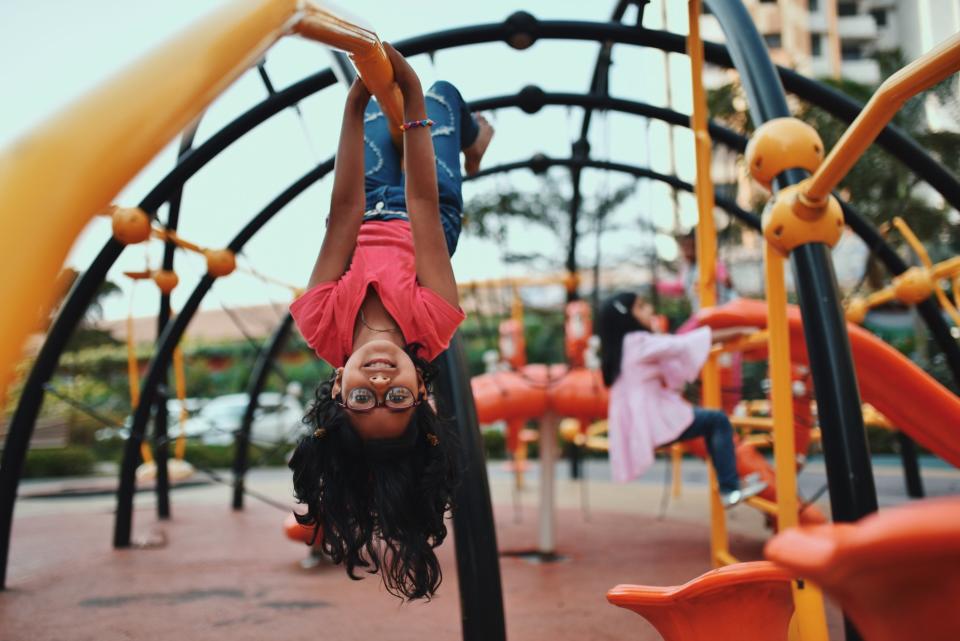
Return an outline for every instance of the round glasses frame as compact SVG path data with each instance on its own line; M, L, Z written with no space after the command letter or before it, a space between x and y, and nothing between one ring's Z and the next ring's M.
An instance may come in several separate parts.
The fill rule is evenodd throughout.
M353 388L350 392L351 394L357 390L366 390L374 399L374 404L368 408L355 408L350 406L349 403L344 401L342 394L338 394L336 400L337 405L349 411L356 413L368 413L380 407L384 407L391 412L401 412L419 405L423 400L422 394L414 398L413 392L406 387L400 386L395 386L388 389L384 395L384 401L378 400L376 394L372 389L364 387ZM391 405L386 400L394 390L402 390L410 395L414 400L409 404L401 406Z

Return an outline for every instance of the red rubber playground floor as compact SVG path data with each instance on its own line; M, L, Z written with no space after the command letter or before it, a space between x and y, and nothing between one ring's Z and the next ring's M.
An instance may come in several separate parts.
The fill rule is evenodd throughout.
M431 603L401 604L383 590L377 577L351 582L341 568L327 565L307 570L299 565L307 549L282 537L283 514L275 508L249 499L245 512L230 511L225 487L178 491L173 494L174 520L158 523L148 499L138 498L134 538L151 540L153 546L119 551L111 550L112 498L55 503L26 501L17 507L7 591L0 593L0 641L108 641L116 639L179 641L291 639L343 641L381 639L395 641L456 640L461 638L452 535L439 551L446 577L437 597ZM588 517L575 507L580 499L572 482L558 484L558 551L566 560L540 565L517 557L502 557L501 564L508 637L511 641L618 640L660 639L659 635L640 616L607 604L604 593L616 583L679 584L709 570L706 520L697 516L706 499L702 488L686 486L684 497L663 521L654 516L660 497L660 487L631 486L628 493L603 483L591 484L591 509ZM532 487L523 494L520 523L511 498L508 478L492 481L500 550L526 550L536 545L536 491ZM731 517L731 551L743 560L759 559L766 535L752 512L745 510ZM831 636L841 638L839 613L830 608Z

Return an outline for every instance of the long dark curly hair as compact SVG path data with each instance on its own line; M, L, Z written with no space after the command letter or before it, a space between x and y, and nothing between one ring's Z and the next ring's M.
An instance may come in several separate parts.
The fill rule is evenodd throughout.
M314 540L322 533L322 550L337 564L343 563L350 578L359 580L358 568L371 574L380 573L386 590L403 600L430 599L442 582L442 572L434 551L448 535L444 515L451 506L457 481L454 434L426 401L416 406L406 433L394 439L363 440L350 425L345 411L331 398L332 380L321 384L304 418L310 432L301 439L289 463L297 501L307 507L307 513L296 518L303 525L315 527ZM437 370L417 354L419 346L415 344L405 347L429 391Z

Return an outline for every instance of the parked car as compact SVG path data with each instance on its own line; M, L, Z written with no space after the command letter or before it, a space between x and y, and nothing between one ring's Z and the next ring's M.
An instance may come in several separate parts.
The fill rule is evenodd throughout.
M133 415L126 415L122 425L106 427L96 431L94 435L96 440L103 441L115 438L128 439L133 421ZM167 411L167 427L168 435L175 438L179 433L180 403L179 399L168 399L166 403ZM188 419L199 411L207 401L207 399L187 398L184 404L188 412Z
M295 397L274 392L265 392L260 394L251 429L251 440L264 444L284 442L291 443L295 442L304 429L301 419L304 413L303 407ZM188 437L198 437L204 444L225 445L234 443L235 433L240 429L244 413L248 405L249 397L246 393L240 393L221 396L208 401L195 416L186 421L185 430Z

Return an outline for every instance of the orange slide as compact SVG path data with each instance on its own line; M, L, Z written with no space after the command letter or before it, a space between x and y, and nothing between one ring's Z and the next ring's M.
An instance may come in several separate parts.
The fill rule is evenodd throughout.
M854 324L847 323L862 400L874 406L894 424L918 443L956 467L960 467L960 431L955 427L960 411L960 399L899 352L869 332ZM765 302L745 299L699 312L696 318L699 324L719 328L742 326L766 327L767 312ZM799 309L790 305L788 312L791 340L791 358L796 362L807 363L807 355Z

